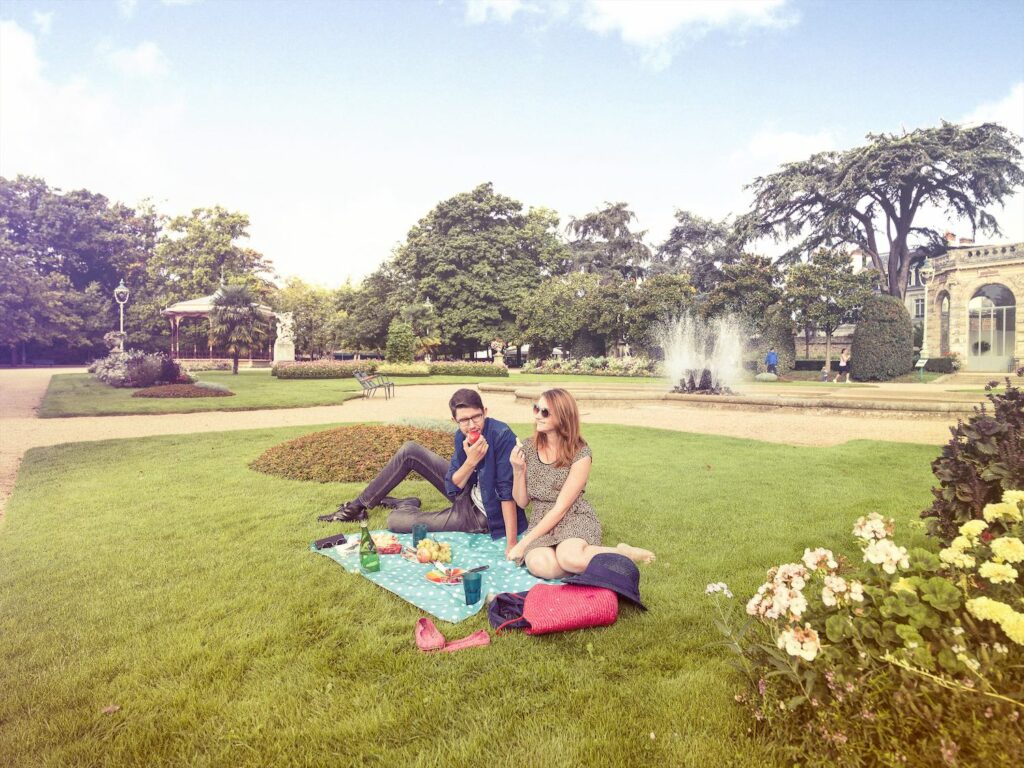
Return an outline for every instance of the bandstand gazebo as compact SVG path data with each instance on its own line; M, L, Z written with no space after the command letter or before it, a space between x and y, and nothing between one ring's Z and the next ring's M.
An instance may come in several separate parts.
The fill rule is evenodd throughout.
M215 292L211 295L179 302L167 307L161 312L169 320L171 328L171 346L170 353L173 358L182 362L218 360L231 360L224 350L218 350L209 343L209 317L214 307L214 300L219 293ZM189 320L206 321L207 330L204 334L207 341L204 355L200 353L200 347L194 343L191 350L186 347L182 356L181 341L181 327L183 322ZM274 347L274 336L273 331L258 348L250 349L248 360L249 365L272 362L272 351ZM260 304L255 306L260 313L272 321L277 319L277 314L268 306ZM276 323L271 322L272 330Z

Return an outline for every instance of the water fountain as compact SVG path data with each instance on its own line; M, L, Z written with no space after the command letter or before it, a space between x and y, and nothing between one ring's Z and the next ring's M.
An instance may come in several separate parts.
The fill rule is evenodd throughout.
M690 315L684 315L666 326L662 334L662 345L665 352L665 371L672 382L678 382L672 391L676 393L697 394L733 394L728 385L740 380L742 365L742 343L743 335L740 324L733 316L727 316L708 323Z

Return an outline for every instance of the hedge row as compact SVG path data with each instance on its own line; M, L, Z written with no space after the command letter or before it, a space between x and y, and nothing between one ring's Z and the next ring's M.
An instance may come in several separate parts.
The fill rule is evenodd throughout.
M281 379L319 379L354 378L355 372L380 373L397 376L410 375L458 375L478 377L508 377L508 368L484 362L443 362L403 364L388 364L376 360L350 361L318 360L305 362L284 362L274 363L271 374Z

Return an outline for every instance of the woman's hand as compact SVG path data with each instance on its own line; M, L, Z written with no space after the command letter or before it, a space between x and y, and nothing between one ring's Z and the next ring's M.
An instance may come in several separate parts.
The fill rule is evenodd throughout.
M526 467L526 457L525 452L521 444L517 439L517 443L510 453L510 462L515 473L519 473L524 471Z
M508 550L505 557L509 560L517 560L522 559L525 555L526 549L526 545L524 542L520 541L513 547Z

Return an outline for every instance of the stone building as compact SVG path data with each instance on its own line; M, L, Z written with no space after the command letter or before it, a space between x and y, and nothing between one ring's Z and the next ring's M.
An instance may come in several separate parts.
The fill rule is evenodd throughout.
M1012 244L988 245L967 244L950 248L944 255L926 260L935 272L923 288L927 311L925 349L929 357L958 354L964 371L1006 372L1024 362L1024 319L1016 310L1016 298L1024 295L1024 241Z

